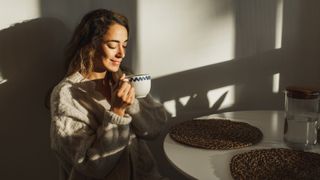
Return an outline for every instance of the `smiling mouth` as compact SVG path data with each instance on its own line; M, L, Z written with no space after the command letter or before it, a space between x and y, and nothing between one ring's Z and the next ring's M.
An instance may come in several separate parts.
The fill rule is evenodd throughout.
M111 60L112 63L118 65L122 64L121 63L121 61L113 60Z

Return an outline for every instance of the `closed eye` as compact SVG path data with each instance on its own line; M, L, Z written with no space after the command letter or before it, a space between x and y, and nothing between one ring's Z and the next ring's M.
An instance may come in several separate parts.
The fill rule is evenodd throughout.
M103 42L103 43L107 45L108 48L112 49L116 49L119 45L120 43L121 45L121 42L117 40L111 40ZM128 40L127 40L123 42L122 45L123 48L127 48L127 44Z
M107 42L106 45L111 49L116 49L118 43L114 42Z

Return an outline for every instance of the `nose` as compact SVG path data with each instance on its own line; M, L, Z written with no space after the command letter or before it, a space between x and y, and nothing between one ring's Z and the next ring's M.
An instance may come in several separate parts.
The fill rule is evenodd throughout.
M125 56L125 48L121 45L120 45L117 53L117 57L120 58L124 58Z

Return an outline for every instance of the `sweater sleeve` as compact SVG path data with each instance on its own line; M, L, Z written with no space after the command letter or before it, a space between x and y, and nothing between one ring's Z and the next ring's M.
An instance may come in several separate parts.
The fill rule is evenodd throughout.
M132 130L137 136L138 137L145 139L152 139L156 138L163 129L167 120L167 113L164 108L163 105L155 101L151 95L149 94L147 97L139 99L135 99L135 102L128 109L128 113L132 116L132 120L131 124Z
M130 133L129 123L131 122L131 117L127 113L123 118L109 111L105 110L102 114L102 119L96 120L98 116L87 111L86 108L79 104L70 91L70 87L64 86L64 87L55 89L51 96L51 115L52 119L51 124L51 143L52 147L57 154L61 161L70 165L76 170L87 176L97 178L102 178L106 176L118 162L124 150L129 143Z

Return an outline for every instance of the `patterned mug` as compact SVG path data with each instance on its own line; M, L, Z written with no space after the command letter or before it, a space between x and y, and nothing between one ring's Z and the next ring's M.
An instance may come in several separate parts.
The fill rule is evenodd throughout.
M135 92L136 98L141 98L146 97L149 92L150 92L151 86L151 76L147 74L140 74L136 75L130 75L126 76L126 77L135 89Z

